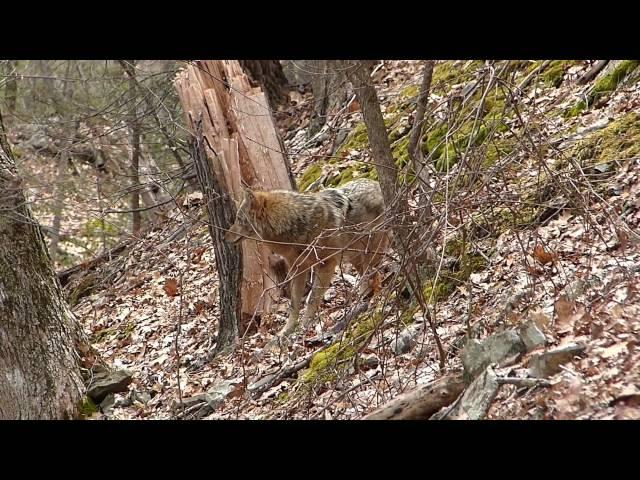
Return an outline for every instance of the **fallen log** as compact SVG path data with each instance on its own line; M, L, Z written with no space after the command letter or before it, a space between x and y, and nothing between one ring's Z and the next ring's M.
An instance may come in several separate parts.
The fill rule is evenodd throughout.
M583 76L578 79L576 83L579 85L583 85L589 82L595 78L604 67L608 64L610 60L600 60L594 64L590 70L586 72Z
M385 405L365 416L362 420L426 420L442 408L448 406L460 395L464 388L462 373L455 373L441 378L395 398Z

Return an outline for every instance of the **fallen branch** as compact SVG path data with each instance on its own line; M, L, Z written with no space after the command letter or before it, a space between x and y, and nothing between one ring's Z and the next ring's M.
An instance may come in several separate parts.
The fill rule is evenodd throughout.
M550 387L552 384L548 380L535 378L529 378L507 377L497 377L497 381L499 385L503 385L507 384L525 388L538 387Z
M440 378L428 384L421 386L410 392L397 397L382 407L365 416L362 420L425 420L442 408L450 404L457 398L464 389L464 385L461 372Z
M255 399L267 390L280 383L285 379L291 376L309 365L313 356L325 348L321 348L302 360L289 367L281 369L275 373L267 376L249 386L248 389L251 394Z
M518 86L517 89L520 91L524 90L528 86L531 81L536 75L547 67L551 62L551 60L547 60L543 62L536 68L526 76Z
M576 83L579 85L583 85L587 83L596 77L601 70L611 61L609 60L601 60L596 62L590 70L586 72L583 76L578 79Z

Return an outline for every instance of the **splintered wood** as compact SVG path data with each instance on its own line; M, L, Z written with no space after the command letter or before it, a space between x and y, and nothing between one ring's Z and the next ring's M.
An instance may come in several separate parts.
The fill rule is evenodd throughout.
M175 85L191 132L195 134L195 124L202 113L203 130L208 158L218 179L237 202L241 200L243 185L268 189L291 189L292 185L286 163L281 140L278 135L268 101L261 89L251 86L238 61L205 60L191 63L176 76ZM270 249L253 241L243 241L243 254L242 316L245 321L269 309L277 293L269 266Z

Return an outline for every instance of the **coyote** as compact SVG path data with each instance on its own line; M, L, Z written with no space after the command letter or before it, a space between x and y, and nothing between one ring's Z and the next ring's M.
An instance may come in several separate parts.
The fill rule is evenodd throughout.
M307 328L314 319L320 302L334 275L336 266L344 260L352 264L361 276L360 293L364 294L371 288L376 291L380 286L380 277L377 271L365 282L365 274L378 267L389 244L389 234L380 229L384 207L382 193L378 182L367 179L357 179L337 188L328 188L316 193L300 193L286 190L258 191L246 189L237 211L235 222L225 236L226 241L236 243L247 237L268 243L270 248L285 259L290 281L291 305L289 319L278 336L287 336L297 329L301 301L309 274L312 270L314 275L312 292L303 319L303 328Z

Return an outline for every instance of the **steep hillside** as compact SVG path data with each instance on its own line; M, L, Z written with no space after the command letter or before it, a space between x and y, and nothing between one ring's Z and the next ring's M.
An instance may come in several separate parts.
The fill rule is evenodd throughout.
M532 324L545 335L534 347L497 362L496 373L512 380L499 389L487 418L640 418L640 299L637 292L640 267L640 177L640 70L636 61L611 62L596 78L581 85L576 81L592 67L588 61L511 61L507 62L449 61L436 64L421 147L433 168L430 174L434 233L429 241L432 263L420 265L419 295L403 276L397 251L384 263L384 291L364 306L355 295L356 274L349 269L339 272L324 299L319 326L280 351L264 348L287 316L286 298L261 322L258 333L246 335L235 354L212 359L218 317L218 283L211 244L197 194L186 199L182 209L169 212L169 221L90 274L100 279L90 295L78 295L83 276L70 283L69 295L79 301L73 309L106 361L134 373L129 393L108 397L92 418L291 418L358 419L398 395L460 368L470 337L479 345L496 335ZM368 149L367 132L357 105L351 104L311 139L307 134L311 98L299 95L281 126L300 189L312 191L363 176L377 178ZM412 183L407 148L422 72L422 62L387 61L373 74L403 185ZM414 191L410 204L415 213L424 210L424 197ZM548 382L517 382L533 371ZM446 355L440 357L429 317ZM569 348L570 354L558 362L555 350Z

